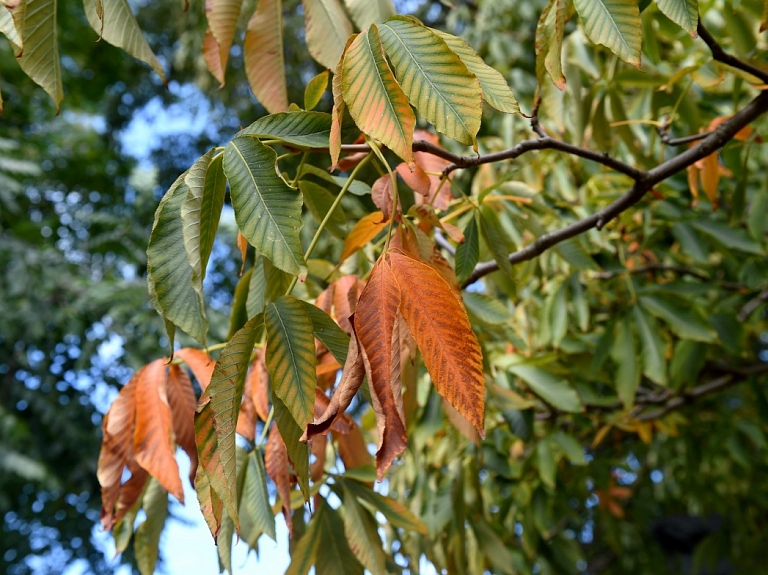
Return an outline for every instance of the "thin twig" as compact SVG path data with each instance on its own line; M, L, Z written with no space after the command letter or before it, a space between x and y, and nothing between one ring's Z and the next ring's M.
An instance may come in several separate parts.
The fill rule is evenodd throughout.
M768 287L766 287L755 297L747 302L741 309L737 315L738 322L744 322L760 305L768 300Z

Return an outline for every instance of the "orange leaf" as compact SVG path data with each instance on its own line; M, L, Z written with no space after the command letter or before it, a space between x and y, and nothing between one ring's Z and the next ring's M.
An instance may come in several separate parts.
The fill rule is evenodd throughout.
M693 199L692 205L695 206L697 205L699 198L699 184L698 169L695 165L691 165L686 168L688 185Z
M250 378L246 377L242 401L238 415L237 423L235 432L249 441L253 442L255 437L256 415L254 406L250 394Z
M241 255L241 262L240 275L242 275L244 270L247 254L248 242L244 235L238 230L236 243Z
M377 236L387 225L382 212L376 211L364 217L355 225L346 238L341 257L339 261L342 262Z
M288 101L284 63L282 29L282 0L260 0L247 26L244 43L245 71L253 93L270 114L288 110Z
M194 415L197 401L189 376L179 365L172 365L169 370L166 384L168 400L171 409L173 429L177 444L187 453L191 460L190 475L190 482L194 483L198 461L198 456L195 442L194 425Z
M480 346L471 328L467 314L453 287L433 268L403 253L392 251L389 255L393 273L399 285L402 299L400 309L423 355L425 364L439 393L453 405L461 415L471 422L484 438L484 379Z
M340 159L334 169L337 169L342 172L349 172L361 162L370 152L357 152L348 155Z
M339 455L347 470L357 467L371 464L371 457L359 426L353 421L349 432L345 434L336 434L335 437L338 444L339 451Z
M364 284L356 275L348 275L340 278L334 282L335 286L333 295L334 317L343 331L348 334L352 334L352 326L349 319L356 310L358 301L364 288Z
M268 418L269 406L268 392L269 382L269 375L265 363L264 354L262 350L256 350L256 357L251 366L251 370L247 377L252 379L251 388L251 398L257 415L262 421L266 422Z
M336 374L342 367L332 354L323 354L322 360L317 362L316 368L316 372L318 376L326 375L331 374Z
M205 0L205 7L206 17L214 41L217 45L220 59L221 78L216 78L224 85L224 72L226 69L230 50L234 36L237 23L240 13L242 0Z
M216 363L208 354L201 350L193 348L182 348L175 352L175 356L183 360L192 372L203 391L207 388L210 382L214 368Z
M734 140L743 141L747 140L752 134L753 130L752 126L745 126L736 133L733 137ZM731 118L731 116L721 116L713 119L710 124L708 128L709 131L712 131Z
M394 189L392 184L392 180L388 173L377 179L371 187L371 198L374 203L381 211L386 222L392 217L392 212L394 193ZM398 216L401 214L398 204Z
M277 491L281 499L282 511L290 532L292 533L292 522L290 504L290 478L287 449L276 425L273 423L269 431L265 452L265 465L267 473L276 485Z
M340 382L323 414L313 423L309 424L301 437L301 441L307 441L318 435L326 434L337 418L341 416L349 405L357 392L365 376L365 369L358 342L356 337L352 337L349 344L348 353ZM316 396L325 395L321 392L316 391Z
M310 475L313 481L316 482L320 480L323 476L326 457L327 435L319 435L312 440L311 445L311 453L315 456L315 460L310 466Z
M136 375L136 427L133 440L134 455L137 463L151 475L156 478L161 485L183 503L184 493L174 452L171 413L166 390L166 359L158 359L143 367Z
M447 209L449 203L453 198L450 191L450 176L441 187L441 177L443 170L452 163L442 158L426 152L414 152L414 159L418 167L421 167L428 177L430 181L429 195L427 201L439 210L443 210ZM436 134L423 130L416 130L414 134L414 139L426 141L436 146L439 146L439 138Z
M208 28L205 33L202 44L203 58L209 71L219 82L221 87L225 85L224 70L222 63L222 58L220 52L219 45L214 37L210 28Z
M134 461L130 461L128 466L131 476L120 488L119 498L109 527L105 527L105 529L110 529L119 522L136 502L142 494L145 485L150 475ZM104 517L102 513L102 521L104 524Z
M396 168L397 172L406 184L415 192L425 197L429 197L431 186L431 180L422 167L420 167L417 163L412 170L404 163L400 163Z
M718 208L718 187L720 176L718 156L717 153L713 153L703 159L704 166L701 172L701 182L705 193L711 202L714 210Z
M357 334L371 389L371 397L379 431L379 442L376 460L377 473L380 479L393 460L404 450L407 444L406 431L393 394L393 380L399 386L399 343L393 347L393 336L400 298L400 290L388 262L381 257L372 270L370 278L360 298L355 316L354 325ZM397 365L395 369L393 351L397 352Z

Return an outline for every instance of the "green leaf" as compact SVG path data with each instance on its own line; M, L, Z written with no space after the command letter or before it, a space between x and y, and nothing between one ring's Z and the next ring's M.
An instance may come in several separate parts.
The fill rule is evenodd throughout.
M371 24L377 24L386 20L395 14L395 11L392 0L345 0L346 5L356 26L361 30L367 30Z
M18 57L22 53L23 47L23 42L22 38L23 32L24 16L26 5L24 2L20 2L15 8L11 9L6 5L7 10L0 10L0 31L9 41L13 49L14 56Z
M341 57L348 38L353 32L352 26L338 0L302 0L305 18L306 43L311 56L324 67L330 69L335 69L336 65Z
M234 532L234 520L226 513L224 513L218 537L216 539L216 548L219 561L219 567L221 574L225 571L230 574L234 574L232 567L232 543Z
M464 243L458 245L455 256L455 268L458 282L461 284L467 279L474 269L479 259L479 239L477 218L474 213L468 221L466 226L463 231L465 240Z
M586 270L595 271L600 268L579 240L573 238L559 243L555 249L558 253L569 265L578 270Z
M319 178L326 182L341 188L347 184L348 177L334 176L324 170L308 164L305 164L302 170L302 178L306 175L311 175ZM364 182L359 180L353 180L348 187L348 192L358 196L363 196L368 195L372 192L370 186Z
M506 113L520 113L519 105L511 89L501 73L487 65L478 54L467 42L460 38L436 29L429 29L444 40L448 46L460 59L470 72L476 76L480 84L484 101L496 110Z
M512 552L508 546L485 520L481 518L470 518L471 524L476 536L479 545L493 567L493 573L502 573L506 575L516 575L517 571L514 566L515 562Z
M555 489L556 479L556 465L549 442L546 440L539 441L536 447L537 461L540 477L543 483L551 489Z
M304 106L305 110L313 110L319 103L328 86L329 76L329 70L324 70L308 82L304 92Z
M664 347L664 343L660 336L655 322L644 313L641 307L637 305L633 307L633 316L640 338L642 344L643 374L656 383L663 385L667 385L667 366Z
M339 478L339 481L357 498L369 504L377 511L381 512L393 526L402 528L408 531L414 531L426 535L427 531L426 526L407 508L393 498L387 497L375 492L370 488L355 481Z
M85 12L90 25L96 31L100 38L113 45L124 50L125 52L150 66L165 83L166 78L161 64L150 48L129 5L127 0L84 0ZM27 2L27 7L28 14L30 2Z
M604 45L621 59L639 68L641 56L642 22L636 0L574 0L574 5L582 20L586 34L592 42Z
M677 343L670 365L670 378L672 386L676 389L680 388L684 385L691 384L697 381L700 372L707 360L706 347L704 343L690 340L682 340Z
M284 112L268 115L257 120L238 134L242 136L256 136L262 138L272 138L281 140L291 145L306 148L322 148L328 146L331 126L331 117L328 113L308 111L297 111L293 112Z
M259 252L270 259L275 266L289 273L302 277L306 275L306 266L302 252L299 232L302 226L301 215L302 196L290 188L276 172L276 152L254 138L239 135L227 145L223 161L224 171L230 183L232 204L235 212L235 217L242 233Z
M315 351L312 321L303 303L299 300L290 296L283 296L268 305L265 314L267 337L266 366L269 372L273 391L283 402L290 411L297 424L302 428L313 421L316 383L315 360ZM284 437L287 446L288 438Z
M249 320L232 338L223 349L215 366L210 383L200 401L195 423L197 431L202 412L207 409L212 416L214 433L213 444L203 445L197 440L200 463L208 475L212 488L223 502L239 531L239 524L236 502L237 496L235 458L235 428L242 398L246 374L256 340L256 336L263 319L260 315ZM219 468L209 451L213 448L221 463Z
M327 505L324 504L319 506L308 526L306 531L291 550L291 562L285 574L286 575L307 575L314 563L320 544L323 529L321 517L327 510Z
M186 174L184 181L189 188L181 208L182 234L188 259L192 269L192 284L202 299L202 284L218 227L226 190L226 179L223 171L221 154L216 155L216 150L212 149L196 161Z
M564 30L568 8L567 0L550 0L543 11L537 24L535 44L537 76L540 84L543 80L544 70L548 73L552 81L560 90L564 90L566 81L562 68L562 49Z
M697 30L698 20L699 16L698 11L698 4L697 0L655 0L661 12L681 27L694 38L698 37Z
M281 436L286 446L288 457L296 474L298 484L305 499L308 500L311 494L309 487L309 453L307 444L299 441L306 427L299 426L290 411L276 393L272 385L272 402L274 409L274 418Z
M302 302L306 311L311 319L314 333L317 338L322 342L334 356L341 365L344 365L347 356L350 337L342 330L335 321L322 310L316 306L307 302Z
M732 228L725 224L717 222L704 220L690 222L692 227L714 240L727 249L733 249L757 255L763 255L763 250L760 244L749 237L743 229L737 228Z
M249 318L256 314L251 315L248 311L249 307L248 304L250 295L249 288L252 282L252 276L256 269L251 267L239 279L234 291L232 307L229 318L229 328L227 338L229 340L243 327ZM262 309L256 313L261 313Z
M317 222L321 223L328 213L336 198L322 186L306 180L300 180L299 186L303 194L304 203ZM347 217L341 205L338 205L331 214L325 228L335 236L341 239L345 238L348 232L347 227Z
M376 24L372 25L367 32L356 36L345 52L342 64L342 74L341 83L343 99L347 106L354 121L361 131L380 141L409 164L414 165L412 143L416 120L405 93L396 80L385 58Z
M349 490L345 483L340 486L343 503L340 509L344 525L344 533L352 551L363 566L374 575L386 575L386 558L382 549L382 543L377 531L377 524L370 514L357 500Z
M63 98L63 90L58 49L57 12L57 0L25 0L23 9L20 5L11 12L12 17L21 10L23 14L23 27L21 31L22 54L17 55L17 60L23 72L47 92L53 101L58 112L60 103ZM86 0L86 6L90 0Z
M413 18L401 16L395 16L379 27L381 42L392 64L395 75L412 105L439 131L464 144L477 146L476 135L480 126L482 111L482 92L478 78L473 74L442 38Z
M674 333L683 339L689 339L709 343L716 341L716 334L708 322L701 318L696 311L688 306L676 305L667 300L652 296L641 296L639 301L644 309L667 322Z
M316 575L363 575L363 569L347 543L347 539L339 534L345 533L345 525L337 510L331 508L325 500L321 498L321 502L318 507L326 507L325 512L319 517L322 522L321 531L321 541L317 553L315 564Z
M285 111L288 107L288 99L284 60L283 37L282 0L260 0L247 26L244 43L244 60L246 75L254 95L270 113Z
M178 178L165 195L158 206L147 249L147 275L150 298L154 307L162 317L180 328L204 345L208 327L201 290L196 290L193 281L193 269L189 262L190 258L185 249L181 211L189 190L185 180L186 172Z
M510 318L509 312L503 303L497 299L480 293L470 292L464 292L461 293L467 311L480 321L492 325L500 325L506 323Z
M168 506L168 494L154 478L150 478L143 497L143 508L146 514L146 520L136 529L134 544L134 549L137 565L142 575L152 575L155 571L158 556L160 536L166 519Z
M271 508L266 482L267 476L262 455L260 450L254 449L248 457L247 471L243 493L246 507L254 526L274 540L276 539L275 528L275 518Z
M503 232L502 225L497 214L491 206L487 205L482 205L480 211L480 231L488 249L499 266L500 271L509 277L513 277L513 270L511 264L508 259L510 248L509 243Z
M580 412L583 408L578 394L563 380L557 378L550 373L539 367L527 365L517 365L510 368L511 372L522 379L531 389L535 394L556 409L568 412Z
M248 315L249 318L263 312L266 305L284 295L292 280L292 276L274 267L268 259L259 256L255 262L249 288L247 305Z
M616 324L615 340L612 350L612 357L619 367L616 373L616 385L617 395L627 409L634 403L636 390L639 384L641 374L637 356L637 348L629 317L625 318Z
M556 443L562 450L568 460L575 465L586 465L586 461L583 446L571 435L558 430L550 436L550 439Z

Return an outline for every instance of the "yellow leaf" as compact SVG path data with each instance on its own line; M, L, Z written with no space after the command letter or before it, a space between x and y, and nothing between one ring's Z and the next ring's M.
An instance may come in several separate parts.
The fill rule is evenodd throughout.
M384 229L387 225L384 215L380 211L376 211L362 218L354 227L350 232L345 242L340 260L342 262L377 236L380 231Z

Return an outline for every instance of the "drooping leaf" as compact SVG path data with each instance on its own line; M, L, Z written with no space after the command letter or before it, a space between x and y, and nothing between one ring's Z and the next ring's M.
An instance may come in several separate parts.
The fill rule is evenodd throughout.
M412 142L416 119L408 102L408 98L389 67L385 57L377 26L372 24L367 33L357 35L345 52L341 78L343 98L356 124L363 132L380 141L410 165L413 164Z
M395 191L393 185L392 179L389 174L384 174L378 178L373 184L371 188L371 198L374 203L380 210L383 215L385 221L389 221L393 216L392 212L394 196ZM400 210L397 211L396 222L400 215Z
M84 0L85 12L90 25L96 31L100 38L113 45L124 50L125 52L150 66L165 83L166 79L162 65L152 51L143 34L127 0ZM27 1L28 7L31 2Z
M489 251L498 265L500 271L510 277L514 274L512 267L508 259L510 248L509 242L502 228L502 225L497 213L492 206L485 204L481 206L480 212L479 225L481 234Z
M343 484L351 493L360 500L369 503L373 508L382 513L393 526L425 535L427 534L427 529L423 522L417 517L407 508L395 499L381 495L364 485L356 481L344 479Z
M210 384L201 399L195 420L196 440L200 464L208 475L211 486L226 507L238 530L239 526L236 502L235 429L247 371L259 326L263 321L262 316L256 316L248 321L232 338L223 349L215 366ZM213 428L211 432L209 418Z
M289 410L299 426L303 429L313 420L316 381L315 364L315 351L312 321L302 302L290 296L283 296L267 306L265 316L267 339L266 363L270 376L273 393L277 395Z
M616 337L612 351L612 357L618 366L615 383L618 396L627 409L634 403L637 387L640 383L641 371L637 356L637 347L629 318L627 317L616 323Z
M275 519L270 505L266 482L267 475L261 451L255 448L248 457L248 465L244 488L243 497L250 516L257 528L275 540Z
M223 503L212 487L208 475L202 466L198 466L195 483L195 487L201 511L208 527L215 541L220 531L224 511L223 508ZM210 412L203 412L210 418ZM211 423L210 427L211 433L213 428Z
M457 247L455 257L455 268L458 282L461 284L468 278L478 261L479 257L479 235L476 216L473 213L472 217L468 220L467 224L463 230L465 241Z
M157 480L168 491L183 503L184 496L173 444L173 431L170 408L166 390L166 359L159 359L150 363L137 373L135 397L136 405L136 425L133 441L134 456L138 464Z
M225 69L222 65L222 59L220 47L209 26L204 34L202 45L203 59L209 71L219 82L219 87L225 86Z
M321 541L316 553L315 568L317 575L363 575L363 568L349 547L346 538L339 535L344 533L344 524L337 510L333 509L324 499L317 507L325 508L324 513L318 515L323 524L321 528Z
M315 562L318 551L321 544L322 531L324 527L322 520L322 516L329 507L325 504L320 506L310 522L306 531L301 537L296 545L291 551L291 562L285 574L286 575L307 575Z
M302 191L305 205L319 224L328 216L330 210L336 198L322 186L306 180L301 180L299 186ZM338 205L330 215L325 227L330 232L335 236L341 239L345 238L348 232L346 228L347 217L341 205Z
M324 70L308 82L304 92L304 104L305 110L312 110L318 105L327 89L329 76L329 70Z
M646 315L638 305L633 308L633 318L639 334L642 348L643 373L651 380L660 385L667 385L667 365L663 340L661 339L660 332L652 319Z
M443 210L447 209L449 203L452 198L450 181L451 177L446 178L444 182L442 176L443 171L451 162L431 153L423 152L414 152L414 159L417 165L423 169L430 179L430 188L427 200L434 207L439 210ZM438 134L424 130L416 130L414 134L414 140L423 140L435 146L440 147Z
M187 453L191 460L190 473L190 482L194 483L198 459L197 451L195 443L194 422L194 417L197 402L190 378L184 370L178 365L170 365L168 373L166 387L167 397L171 412L173 431L176 443Z
M365 246L381 232L388 225L381 211L375 211L361 218L349 233L343 247L342 254L339 261L342 262L358 250Z
M460 38L435 29L430 29L433 33L437 34L460 59L467 68L469 72L475 75L479 81L482 91L483 100L496 110L507 113L520 113L520 109L514 94L501 73L487 65L478 54L467 42Z
M660 11L681 27L694 38L698 37L697 28L699 15L698 12L698 4L697 0L655 0Z
M674 333L683 338L708 343L716 341L716 334L709 323L702 319L696 311L687 306L680 304L675 304L665 299L653 296L640 296L640 304L646 310L667 322Z
M211 33L218 47L222 77L220 80L223 86L223 73L226 69L230 51L235 34L236 26L239 18L242 5L242 0L205 0L205 8L206 16Z
M751 239L743 229L730 227L726 224L709 220L700 220L691 222L691 226L727 249L735 249L747 253L758 255L762 254L763 250L759 243Z
M233 573L232 564L232 543L234 532L234 523L232 518L225 511L223 514L219 535L216 539L216 549L219 560L219 567L221 572Z
M224 170L230 183L232 203L238 225L248 240L253 245L277 267L291 274L303 276L307 273L299 236L301 226L301 195L292 190L276 172L276 152L255 139L247 136L238 136L227 145L223 159Z
M485 380L483 374L482 354L476 337L471 328L467 314L453 287L433 268L405 254L393 252L389 255L394 275L399 285L402 299L400 310L424 358L425 364L438 392L484 436L484 394Z
M124 483L120 486L119 495L112 519L115 525L114 529L118 530L122 521L126 518L130 521L136 520L134 515L133 519L128 515L138 511L137 506L140 502L147 483L150 478L149 474L133 460L128 462L128 469L132 476ZM118 535L114 535L117 544ZM109 519L108 516L102 519L104 524L104 519Z
M331 159L331 171L335 171L338 166L342 142L342 126L345 108L343 93L342 77L345 57L346 53L354 38L352 35L346 42L341 56L338 62L333 69L332 88L333 102L331 126L329 137L329 151Z
M642 22L640 18L639 9L636 0L574 0L574 5L582 20L586 34L593 43L604 45L621 59L628 63L639 67L641 55Z
M293 417L290 411L272 389L272 400L275 421L285 444L288 458L296 477L296 481L306 501L310 496L309 483L309 455L308 446L300 440L304 430Z
M334 69L341 56L348 38L353 32L352 26L347 17L339 0L302 0L305 16L305 25L307 46L311 56L320 64L329 69Z
M262 117L240 132L240 135L249 135L267 138L279 139L294 146L305 148L321 148L328 147L331 127L331 116L323 112L294 111L277 113Z
M556 409L568 412L582 412L581 400L575 390L563 380L558 378L541 368L527 365L517 365L510 368L511 372L521 378L535 394Z
M350 339L333 320L322 310L316 306L306 302L302 302L312 322L313 330L316 337L333 355L342 364L346 361Z
M283 39L282 0L259 0L256 9L248 23L245 35L244 48L245 71L252 91L256 97L270 113L282 112L288 109L288 101L283 48Z
M187 365L194 375L203 391L208 387L215 366L215 362L205 351L193 348L183 348L175 351L175 356L183 360Z
M395 11L392 0L345 0L345 3L358 29L362 31L367 30L371 24L377 24L386 20L395 14Z
M168 506L168 494L157 481L151 480L146 490L143 500L143 505L146 515L144 522L137 528L135 536L134 549L137 565L142 575L154 575L158 556L160 537L166 519Z
M147 278L150 297L154 307L163 318L176 325L204 345L208 327L201 291L196 290L193 281L193 269L185 247L181 211L190 188L184 181L186 172L176 180L162 199L155 214L155 218L147 249Z
M20 67L30 78L47 92L53 101L58 111L63 95L60 64L58 51L57 8L57 0L25 0L24 4L16 7L11 11L11 16L20 15L22 19L12 18L19 23L23 21L23 27L21 31L21 53L16 57ZM15 30L19 31L18 26L14 26Z
M702 160L703 168L701 171L701 181L703 190L715 210L719 206L718 191L720 176L720 171L718 155L716 152L707 156Z
M250 287L252 283L252 277L254 272L259 272L258 268L254 267L245 272L238 281L234 291L233 298L232 307L229 318L229 327L227 339L231 339L236 332L240 330L249 318L248 305L248 301L250 294Z
M423 169L418 164L410 168L404 163L400 163L396 168L396 172L413 191L425 197L429 197L429 193L431 186L431 181L429 177Z
M554 84L562 91L565 87L566 80L562 70L562 48L565 24L567 13L567 0L550 0L541 15L537 25L535 46L537 75L540 84L543 80L543 71L547 72Z
M290 533L292 531L292 524L290 504L290 474L287 450L277 425L273 424L269 431L265 452L265 464L266 472L275 484L281 503L282 511Z
M402 16L395 16L379 27L381 42L391 62L397 79L412 105L440 132L464 144L476 146L476 135L480 126L482 111L482 91L479 80L442 38L413 18ZM409 159L399 154L410 163Z

